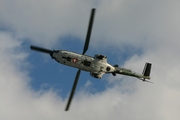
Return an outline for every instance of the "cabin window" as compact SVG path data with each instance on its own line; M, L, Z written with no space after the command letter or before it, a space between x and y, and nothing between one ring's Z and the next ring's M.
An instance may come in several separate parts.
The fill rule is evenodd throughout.
M83 63L83 65L88 66L92 65L91 64L91 62L85 60Z

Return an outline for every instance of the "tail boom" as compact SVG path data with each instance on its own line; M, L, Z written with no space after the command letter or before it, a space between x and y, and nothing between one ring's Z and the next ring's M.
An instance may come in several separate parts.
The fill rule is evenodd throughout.
M146 63L144 67L144 69L142 73L143 74L139 74L128 69L123 68L115 67L115 72L114 70L113 75L117 74L115 73L125 75L138 78L144 81L146 80L144 79L150 79L150 73L152 64L150 63Z

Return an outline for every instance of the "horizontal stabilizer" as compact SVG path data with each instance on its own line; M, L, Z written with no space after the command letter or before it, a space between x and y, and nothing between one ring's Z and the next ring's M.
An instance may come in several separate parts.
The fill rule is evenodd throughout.
M151 69L151 65L153 64L149 63L146 63L142 74L144 75L142 76L146 76L149 77L150 75Z

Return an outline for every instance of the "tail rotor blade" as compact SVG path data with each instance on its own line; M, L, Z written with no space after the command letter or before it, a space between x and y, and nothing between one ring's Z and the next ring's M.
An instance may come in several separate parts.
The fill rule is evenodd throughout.
M67 105L65 109L65 111L68 111L69 108L72 100L73 98L74 93L78 82L79 77L81 70L78 70L77 74L76 75L72 89L69 97Z
M146 82L154 84L154 83L145 79L138 78L138 79L144 81L142 82Z
M53 53L53 51L48 49L43 48L31 45L30 48L33 50L45 53L49 54Z
M151 68L152 64L150 63L146 63L144 67L143 73L141 73L145 76L150 76Z
M87 33L86 40L84 46L83 53L82 54L84 55L88 48L91 35L91 34L93 23L95 12L96 9L94 7L91 12L91 14L88 28Z

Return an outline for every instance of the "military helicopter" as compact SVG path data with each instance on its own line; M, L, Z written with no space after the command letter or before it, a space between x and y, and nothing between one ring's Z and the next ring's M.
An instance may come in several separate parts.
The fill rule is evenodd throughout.
M77 53L64 50L51 50L35 46L31 45L30 48L37 51L49 54L51 57L59 63L72 67L77 68L79 69L76 74L76 75L72 88L68 101L66 106L65 111L68 111L69 108L75 91L81 71L81 70L85 71L90 72L90 75L95 78L101 79L103 75L108 73L112 73L113 76L116 76L116 74L120 74L130 76L135 77L141 80L147 82L151 82L145 79L150 79L151 63L145 63L145 66L142 74L137 73L130 70L131 69L121 68L117 66L119 65L110 65L107 61L107 57L103 55L99 54L97 54L93 57L86 55L85 54L88 49L93 23L95 12L96 9L94 7L91 11L90 19L85 42L84 47L82 54Z

